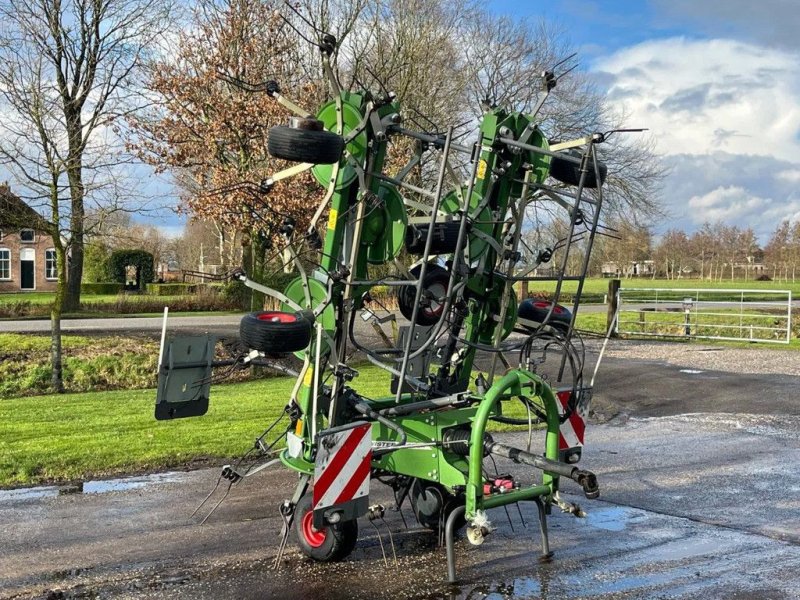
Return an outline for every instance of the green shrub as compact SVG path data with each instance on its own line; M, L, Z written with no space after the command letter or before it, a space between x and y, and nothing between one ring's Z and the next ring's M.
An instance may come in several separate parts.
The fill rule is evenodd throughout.
M222 291L222 298L233 306L241 307L249 298L249 293L248 289L243 282L236 280L238 281L232 281L224 285Z
M164 296L172 296L194 294L202 284L186 283L149 283L146 287L146 292L149 295Z
M88 295L110 295L119 294L123 289L123 284L112 282L103 282L99 283L81 283L81 293Z

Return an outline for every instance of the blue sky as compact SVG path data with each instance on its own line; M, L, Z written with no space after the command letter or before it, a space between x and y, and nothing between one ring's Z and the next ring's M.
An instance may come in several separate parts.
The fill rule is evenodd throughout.
M763 244L782 219L800 220L800 63L800 0L650 0L593 1L589 0L488 0L487 6L492 12L544 20L560 28L578 53L582 68L595 79L612 107L626 115L627 126L648 127L662 161L670 170L660 198L670 217L654 225L657 233L673 226L693 232L705 221L720 220L755 230ZM174 191L162 178L148 177L146 167L137 167L134 173L143 189L161 197L155 203L175 203ZM180 234L183 220L167 209L138 219L160 226L168 235Z
M800 220L800 99L800 0L763 0L757 3L743 0L623 0L602 2L586 0L490 0L486 6L495 13L545 20L562 29L581 59L581 68L593 76L614 108L626 114L628 126L648 127L662 161L670 170L661 195L669 217L653 225L657 234L673 226L691 232L707 221L722 221L755 230L763 244L782 219ZM179 233L182 220L166 211L153 221L170 233Z
M657 232L673 226L692 231L707 221L720 220L743 227L753 227L763 244L782 219L800 220L800 72L800 2L793 0L744 1L666 0L597 2L584 0L550 1L492 0L488 5L494 12L540 18L562 27L581 58L582 67L598 81L612 106L626 114L629 126L649 127L662 160L670 169L661 198L670 216L655 227Z

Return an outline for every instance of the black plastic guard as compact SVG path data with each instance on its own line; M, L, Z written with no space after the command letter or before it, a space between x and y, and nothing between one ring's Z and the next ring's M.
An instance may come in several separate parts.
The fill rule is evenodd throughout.
M211 335L177 337L167 340L163 352L159 369L155 416L156 420L167 420L204 415L208 410L212 368L216 337Z

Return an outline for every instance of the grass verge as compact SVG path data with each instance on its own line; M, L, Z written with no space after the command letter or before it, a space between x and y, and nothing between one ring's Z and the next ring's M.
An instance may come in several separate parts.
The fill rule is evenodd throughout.
M282 377L243 383L216 386L212 389L211 404L208 414L197 418L158 422L153 418L154 390L100 392L6 399L0 401L0 486L15 486L93 478L191 465L199 459L220 459L240 455L282 411L294 383L294 378ZM364 366L353 386L368 398L388 394L389 376L377 367ZM513 403L505 413L514 416L524 416L524 411ZM509 428L497 425L494 430Z

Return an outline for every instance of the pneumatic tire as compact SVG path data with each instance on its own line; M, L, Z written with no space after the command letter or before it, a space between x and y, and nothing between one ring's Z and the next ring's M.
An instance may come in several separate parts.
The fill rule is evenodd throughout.
M443 485L425 480L415 479L409 494L413 512L420 525L432 531L437 532L444 526L451 512L457 507L464 504L463 497L454 496ZM455 529L457 530L465 526L466 520L462 515L456 520Z
M294 528L301 551L316 562L334 562L342 560L352 553L356 545L358 536L358 522L354 520L328 525L318 530L313 527L312 493L307 493L299 501L295 509L294 520Z
M294 128L286 126L277 126L270 129L268 140L268 151L271 156L286 160L305 163L320 164L330 164L337 163L341 158L345 145L344 139L340 136L329 131Z
M557 156L552 156L550 164L550 176L561 182L569 185L578 186L581 178L581 173L580 164L575 163ZM593 189L599 187L593 164L590 160L583 187ZM607 174L607 164L598 160L598 166L600 177L600 185L604 184ZM562 153L572 158L581 159L583 153L573 149Z
M242 341L248 348L271 354L279 354L295 352L305 349L310 343L312 332L312 324L303 314L272 311L259 311L244 316L240 323L240 337Z
M446 297L450 276L447 270L436 264L428 264L426 270L425 277L422 283L423 291L420 308L417 313L416 324L424 326L435 325L439 320L444 307L443 298ZM398 288L398 307L401 313L406 319L411 320L413 313L416 287L412 285L406 285ZM410 270L411 275L419 277L421 265L417 265Z

